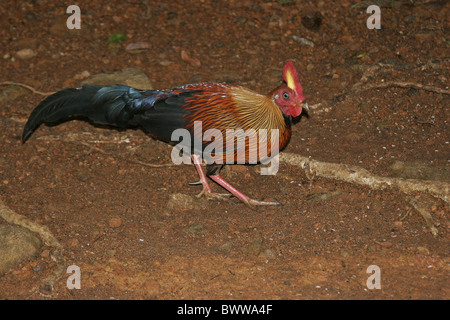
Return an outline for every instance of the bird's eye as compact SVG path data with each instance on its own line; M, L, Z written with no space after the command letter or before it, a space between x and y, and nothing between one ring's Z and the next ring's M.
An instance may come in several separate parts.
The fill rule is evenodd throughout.
M289 99L289 95L286 91L284 94L283 92L283 97L285 100Z

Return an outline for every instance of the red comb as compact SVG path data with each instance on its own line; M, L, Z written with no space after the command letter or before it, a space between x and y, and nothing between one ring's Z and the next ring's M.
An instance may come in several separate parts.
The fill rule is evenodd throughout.
M298 73L292 61L288 60L283 69L283 77L284 81L288 84L288 87L300 94L302 94L303 90L302 86L298 78Z

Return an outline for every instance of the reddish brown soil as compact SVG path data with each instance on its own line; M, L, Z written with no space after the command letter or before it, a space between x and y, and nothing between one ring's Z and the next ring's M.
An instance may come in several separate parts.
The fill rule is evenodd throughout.
M96 127L78 120L53 127L41 126L24 145L20 140L25 118L44 97L26 92L0 105L0 197L10 209L48 227L62 245L67 264L80 266L82 274L81 290L68 290L64 275L50 293L39 288L44 278L51 274L56 265L50 258L53 249L44 245L38 257L25 262L0 278L0 298L41 299L142 299L446 299L450 298L448 203L427 196L428 207L438 225L438 236L433 236L420 215L407 203L405 195L395 190L378 191L330 179L316 178L311 182L302 170L282 163L276 176L260 176L256 167L234 166L222 171L225 177L245 193L257 198L276 199L285 205L254 211L239 203L209 201L193 197L201 188L187 183L198 180L193 166L151 168L125 160L129 159L158 164L170 163L170 148L137 130L121 131ZM287 152L310 156L316 160L358 165L378 175L391 176L396 173L389 169L397 160L428 167L433 174L424 178L449 181L449 95L429 91L396 87L366 90L334 99L357 83L370 66L381 66L363 85L394 81L412 82L448 89L449 67L449 4L445 1L395 1L395 7L381 7L382 30L367 30L366 21L369 16L363 8L351 8L351 1L295 1L282 7L278 1L181 1L174 3L135 1L77 1L82 13L81 31L65 29L66 6L55 0L28 2L3 0L0 10L0 80L25 83L43 91L55 91L81 83L77 75L87 70L91 75L134 67L146 73L156 89L202 81L228 81L262 92L267 92L280 83L282 66L287 59L295 60L309 105L324 103L331 111L313 113L296 124ZM366 288L369 265L379 265L381 272L381 290ZM323 21L317 30L307 29L300 18L309 11L322 13ZM127 39L116 52L105 43L112 33L126 33ZM146 41L152 47L137 54L125 51L125 44ZM30 47L37 55L24 61L14 56L16 51ZM181 49L200 61L200 67L181 60ZM63 142L69 133L84 137L82 141ZM294 36L312 40L314 47L303 45Z

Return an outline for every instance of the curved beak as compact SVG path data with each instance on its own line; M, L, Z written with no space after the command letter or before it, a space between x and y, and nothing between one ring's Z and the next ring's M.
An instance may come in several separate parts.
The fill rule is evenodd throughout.
M308 118L309 118L310 107L309 107L308 103L304 102L302 102L295 105L302 108L302 114Z
M300 102L302 103L297 103L293 104L297 107L300 107L305 110L308 111L310 111L310 107L309 106L306 102Z

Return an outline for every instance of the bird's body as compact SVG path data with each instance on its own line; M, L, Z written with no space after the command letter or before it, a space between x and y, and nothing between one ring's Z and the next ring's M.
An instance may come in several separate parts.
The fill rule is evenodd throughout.
M140 127L153 137L172 144L172 135L176 129L186 129L193 138L202 141L202 152L209 144L216 143L215 154L216 163L208 163L207 175L245 202L251 204L275 204L261 202L251 199L234 189L227 188L222 181L218 181L220 168L231 157L236 162L238 158L238 150L227 148L227 133L231 130L242 130L246 132L245 141L245 163L249 163L252 155L256 155L258 163L273 156L271 146L274 142L268 133L263 145L260 133L266 130L278 129L278 146L281 150L288 142L291 136L292 117L299 116L304 99L296 71L291 62L287 62L283 75L286 83L267 95L262 95L243 87L229 84L209 83L191 84L163 90L141 90L122 85L104 86L95 86L91 85L76 89L65 89L50 96L39 104L32 112L24 129L22 140L26 141L33 131L42 123L53 124L74 118L85 118L96 124L128 128ZM214 129L225 137L218 146L216 139L204 139L203 134ZM203 173L198 171L206 194L213 195ZM202 170L200 166L192 148L192 154L197 170ZM201 132L196 132L195 123L201 123ZM263 154L259 149L260 145L267 148ZM240 140L239 135L231 138ZM295 100L290 100L295 94ZM231 145L235 146L234 140Z

